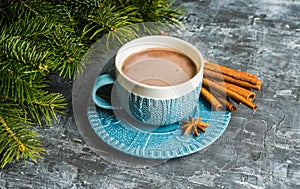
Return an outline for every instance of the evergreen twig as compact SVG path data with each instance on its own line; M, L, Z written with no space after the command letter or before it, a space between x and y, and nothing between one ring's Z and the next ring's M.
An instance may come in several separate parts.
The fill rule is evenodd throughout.
M180 24L175 17L181 14L179 7L173 7L173 2L166 0L119 0L115 1L105 0L7 0L0 0L0 7L0 164L1 168L15 160L30 159L36 162L45 151L40 140L41 136L35 130L35 125L50 125L57 119L56 114L61 112L67 106L65 97L60 93L48 91L50 83L49 74L56 73L62 77L71 79L84 67L80 63L83 56L95 41L107 34L107 39L115 40L121 44L131 39L138 37L139 28L125 27L136 23L149 22L168 22L174 24ZM154 28L148 29L144 24L145 29L150 31Z
M45 151L39 139L40 136L35 132L34 132L30 126L30 122L24 116L22 110L17 106L13 103L10 103L0 98L0 160L0 167L3 168L6 164L11 163L14 159L18 161L22 156L25 162L28 157L35 162L37 162L37 158L40 158Z

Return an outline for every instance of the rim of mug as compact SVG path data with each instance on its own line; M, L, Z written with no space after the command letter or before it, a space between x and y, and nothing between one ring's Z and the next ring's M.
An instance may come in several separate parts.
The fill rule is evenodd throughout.
M202 80L203 75L204 63L203 55L202 54L196 47L189 43L181 39L175 37L169 36L154 35L152 36L146 36L137 38L128 42L121 47L117 53L115 61L116 73L116 75L117 81L120 76L120 75L128 81L134 86L138 86L147 89L153 89L160 91L167 90L171 90L175 88L180 88L191 84L198 83L195 85L193 85L194 90ZM134 43L137 42L141 42L144 44L151 44L155 46L151 47L151 48L155 47L170 48L176 50L192 59L195 64L196 64L197 68L197 73L193 77L186 81L185 82L174 85L168 86L157 86L144 84L134 80L127 76L122 72L122 61L121 63L117 62L119 60L120 52L129 48L138 45ZM167 45L158 41L152 42L153 41L148 42L142 40L153 39L162 39L162 38L166 39L167 38L174 40L193 49L193 50L197 55L200 59L201 62L195 61L194 58L178 49L171 46L167 46ZM137 51L135 51L125 56L124 60L134 53L144 51L142 50L150 49L150 47L148 47ZM198 81L199 77L201 78L201 81ZM158 45L164 45L162 46L156 46Z

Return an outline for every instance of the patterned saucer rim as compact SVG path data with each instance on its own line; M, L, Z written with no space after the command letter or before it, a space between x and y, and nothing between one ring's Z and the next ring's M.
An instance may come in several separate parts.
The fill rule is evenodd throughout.
M205 148L217 140L225 131L230 121L231 113L227 111L212 111L207 103L201 98L200 99L197 108L194 113L194 117L201 117L201 120L210 124L205 133L200 133L198 137L191 135L182 135L182 130L177 122L177 128L173 130L165 132L157 132L142 130L131 124L123 120L121 121L116 118L111 110L106 110L93 106L89 106L87 110L87 114L90 125L99 138L112 147L124 153L141 158L154 159L167 159L185 156L199 151Z

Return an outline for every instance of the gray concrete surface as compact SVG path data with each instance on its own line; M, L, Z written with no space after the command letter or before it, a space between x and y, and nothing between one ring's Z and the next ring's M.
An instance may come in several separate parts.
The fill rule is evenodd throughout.
M102 159L85 143L76 126L70 106L66 115L59 117L59 123L52 128L40 128L40 133L44 135L43 144L48 149L43 158L36 164L29 161L27 163L17 162L9 165L0 171L0 188L93 188L101 189L112 188L141 188L154 189L189 188L268 189L278 188L285 189L300 188L300 60L300 0L251 0L247 1L239 0L186 0L176 2L185 5L186 14L180 18L186 27L185 33L199 38L206 44L208 57L220 64L244 71L257 74L263 81L262 91L258 92L256 102L259 108L253 112L247 108L242 106L233 114L228 127L223 135L214 143L206 149L194 154L181 158L173 159L158 165L141 168L134 168L115 165ZM65 82L58 81L55 88L63 88L67 98L71 97L71 82Z

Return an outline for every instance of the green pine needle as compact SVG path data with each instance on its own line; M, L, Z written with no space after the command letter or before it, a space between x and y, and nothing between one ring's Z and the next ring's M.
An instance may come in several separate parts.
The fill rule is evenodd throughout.
M21 157L25 161L29 158L35 162L41 157L45 150L42 146L40 140L40 136L32 130L30 126L30 122L22 115L22 110L14 104L10 104L3 100L0 100L0 154L3 156L0 160L0 167L3 168L7 163L11 163L14 159L18 161Z

